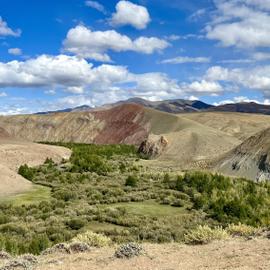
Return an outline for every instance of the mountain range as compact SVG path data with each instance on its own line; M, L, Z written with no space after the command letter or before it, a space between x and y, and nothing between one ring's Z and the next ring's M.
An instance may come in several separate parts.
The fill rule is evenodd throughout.
M78 107L73 108L69 108L61 110L43 112L39 112L36 114L45 114L67 112L78 112L108 109L114 107L124 104L129 104L129 103L141 105L147 108L150 108L165 112L179 114L179 113L202 112L230 112L253 113L270 115L270 105L259 104L254 102L246 102L226 104L221 105L217 106L211 105L199 100L193 100L177 99L157 101L150 101L145 99L134 97L136 98L132 98L114 103L106 104L96 108L91 107L87 105L83 105Z

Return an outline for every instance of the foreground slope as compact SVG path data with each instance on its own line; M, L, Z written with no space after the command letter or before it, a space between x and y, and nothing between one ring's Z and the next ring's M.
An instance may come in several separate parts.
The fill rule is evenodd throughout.
M270 127L252 136L246 140L241 144L231 151L220 158L217 163L216 168L220 172L232 175L240 176L259 181L260 180L270 179Z
M73 270L85 269L94 270L100 269L109 270L113 269L124 270L128 269L133 270L148 270L152 269L161 270L168 269L195 270L210 269L214 270L221 269L232 269L247 270L260 269L265 270L270 268L270 247L268 239L242 240L234 239L226 242L220 241L211 243L207 245L191 246L172 244L144 244L147 255L129 259L117 259L113 257L114 252L113 248L94 249L88 253L84 254L72 255L55 254L47 256L40 256L39 263L36 269L39 270L49 270L47 269L62 270L66 269Z

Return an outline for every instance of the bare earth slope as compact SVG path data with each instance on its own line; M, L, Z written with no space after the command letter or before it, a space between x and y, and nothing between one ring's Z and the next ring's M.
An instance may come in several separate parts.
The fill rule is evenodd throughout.
M32 141L50 141L59 142L63 141L67 142L94 143L130 143L139 144L147 135L147 131L144 126L143 117L143 107L133 104L127 104L109 110L89 112L59 113L44 115L24 115L16 116L0 117L0 127L3 127L8 133L17 138L26 139Z
M238 139L217 129L207 126L186 118L185 115L174 115L149 109L147 109L145 114L147 119L151 119L151 133L164 136L169 141L168 146L164 153L158 158L157 164L161 164L167 166L178 166L181 168L186 168L196 166L201 166L199 162L211 159L234 148L234 147L242 142Z
M110 109L87 112L59 113L44 115L28 115L0 117L0 126L8 131L11 135L15 137L32 141L69 141L85 143L97 143L101 144L114 143L123 143L139 145L144 140L151 134L163 136L168 140L168 146L166 150L158 159L161 163L170 166L178 166L182 168L193 166L202 161L211 159L232 149L241 143L241 139L254 133L255 129L262 128L264 119L264 126L267 115L260 118L254 116L250 117L239 115L239 119L235 120L235 115L229 114L224 115L219 113L171 114L151 109L135 104L124 104Z
M219 171L227 174L240 176L255 180L261 180L270 179L270 127L252 136L246 140L241 144L231 151L220 158L217 163L216 168Z
M51 255L40 258L40 263L36 270L47 270L51 269L58 270L117 270L171 270L202 270L206 269L215 270L223 269L230 270L250 270L259 269L263 270L270 269L270 247L268 239L259 239L247 241L234 239L226 242L214 242L207 245L195 246L191 246L172 244L145 244L144 247L147 253L147 256L142 256L128 260L126 259L117 259L113 257L114 249L110 248L95 249L86 254L70 255Z
M223 112L206 112L204 113L198 113L184 114L183 116L194 121L221 131L228 134L238 138L242 140L246 139L260 131L270 127L270 116L266 115L254 114L239 113Z
M1 174L0 179L0 198L5 196L14 194L24 192L28 190L32 187L31 183L19 175L17 173L19 166L23 164L27 164L33 166L43 163L47 157L52 159L58 162L63 158L69 158L70 154L71 154L70 150L62 147L43 145L30 142L25 142L20 140L16 140L9 137L4 139L3 136L0 140L0 170Z
M17 138L24 139L31 141L44 141L94 143L102 144L115 143L122 143L138 145L144 140L153 134L154 135L164 136L168 142L168 146L158 159L157 164L168 166L176 166L182 169L187 168L205 168L210 160L215 159L236 147L244 140L256 133L270 126L270 116L251 114L211 112L184 114L171 114L144 107L136 104L123 104L112 108L101 110L83 112L61 113L57 113L45 115L27 115L0 117L0 127L4 128L8 133Z

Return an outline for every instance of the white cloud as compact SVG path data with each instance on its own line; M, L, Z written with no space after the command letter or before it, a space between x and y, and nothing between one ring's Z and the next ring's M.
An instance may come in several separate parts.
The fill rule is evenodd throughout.
M258 90L262 92L266 98L270 97L270 66L269 65L265 66L259 66L254 68L248 69L242 69L238 68L232 69L224 68L219 66L215 66L208 69L206 73L205 78L212 81L224 81L236 84L249 89Z
M169 36L164 37L166 38L165 39L169 40L170 41L176 41L181 39L181 36L179 35L173 34Z
M189 15L189 20L194 21L196 21L206 14L206 9L199 9L190 16Z
M269 37L270 28L269 0L222 0L215 0L214 2L217 8L216 14L206 28L206 38L214 40L218 40L222 46L234 46L242 48L259 47L270 47L270 35Z
M69 92L75 94L80 94L84 93L84 87L80 86L70 86L66 88L66 92Z
M257 53L254 53L252 57L253 57L254 60L259 61L265 61L270 60L270 53L259 52L255 52Z
M14 55L19 56L17 55L22 55L22 50L19 48L9 48L8 51L8 53Z
M103 5L96 1L85 1L85 5L94 9L99 10L97 11L104 13L102 14L106 14L106 11Z
M161 62L161 63L166 64L175 64L192 63L209 63L211 59L207 57L189 57L185 56L183 57L179 56L179 57L172 58L170 59L166 59L162 61Z
M222 93L223 89L218 82L205 80L188 83L182 83L177 80L170 78L167 74L157 72L138 74L131 73L126 67L105 64L95 67L84 59L75 56L59 55L56 56L42 55L39 57L22 61L0 62L0 88L13 87L43 89L46 94L54 95L57 91L68 92L73 94L64 99L58 100L55 105L51 104L49 108L54 109L63 108L66 106L74 104L75 106L84 104L88 104L92 106L104 104L104 100L115 101L135 96L138 96L154 100L166 99L178 97L184 97L192 95L197 96L206 94L215 95Z
M5 92L0 92L0 97L7 97L7 93Z
M142 29L146 28L151 19L149 14L147 8L143 7L144 6L137 5L128 1L122 0L117 3L116 7L116 11L112 16L110 20L110 24L113 26L117 26L130 25L138 29Z
M84 58L93 59L98 61L107 62L111 62L110 56L106 53L110 50L117 52L132 51L145 54L151 54L157 51L161 51L171 45L166 41L158 38L152 37L140 37L132 41L128 36L122 35L114 30L102 31L92 31L83 25L79 25L69 30L66 38L63 43L64 45L64 51L77 55Z
M204 80L200 80L202 81L195 81L187 85L185 91L188 92L195 93L198 95L209 94L213 96L215 96L222 93L223 91L223 87L217 82L210 81Z
M9 26L8 28L8 24L3 20L1 16L0 17L0 36L12 36L17 37L21 35L21 31L20 29L14 30L12 30Z
M254 59L225 59L227 60L223 60L219 61L219 63L228 64L242 64L253 63L254 61Z

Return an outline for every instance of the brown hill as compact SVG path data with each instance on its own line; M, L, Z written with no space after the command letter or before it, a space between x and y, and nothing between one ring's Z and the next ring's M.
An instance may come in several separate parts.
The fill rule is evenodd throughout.
M91 143L129 143L138 144L148 135L147 128L143 120L143 107L133 104L127 104L109 110L89 112L59 113L44 115L25 115L0 117L0 127L2 127L9 132L8 133L17 138L32 141L72 142Z
M241 144L231 151L220 158L215 168L219 171L227 174L240 176L249 178L258 181L268 179L270 179L270 127L252 136L246 140Z
M237 138L243 141L256 133L265 129L270 126L270 116L267 115L255 114L239 113L225 112L199 112L201 113L183 114L184 117L197 122L205 126L208 126L221 131L227 134Z
M159 155L155 163L162 166L176 166L181 169L194 167L205 168L210 161L231 150L240 144L245 139L257 132L264 129L267 123L270 123L269 116L234 113L218 113L210 112L187 114L175 114L167 113L148 108L135 104L123 104L112 108L104 110L81 112L58 113L43 115L30 115L10 116L0 117L0 127L4 128L12 136L21 139L32 141L77 142L84 143L96 143L100 144L117 143L133 144L139 146L146 138L154 138L157 142L162 136L168 142L165 147Z
M59 163L62 158L69 158L70 154L71 154L70 150L62 147L43 145L38 144L29 142L24 142L21 140L16 140L9 138L11 137L0 138L0 169L1 173L0 182L0 200L5 196L24 192L32 188L32 184L21 176L17 174L18 169L20 165L25 164L32 166L38 165L43 163L47 157L52 159Z
M59 113L44 115L28 115L0 117L0 127L4 127L11 135L17 138L33 141L58 141L107 144L110 143L123 143L139 145L147 138L154 135L163 136L168 141L168 145L163 153L159 157L160 162L165 164L183 167L193 162L211 158L219 153L223 153L231 149L240 143L238 139L221 131L186 118L181 115L176 115L151 109L135 104L125 104L106 110L102 110L86 112Z

